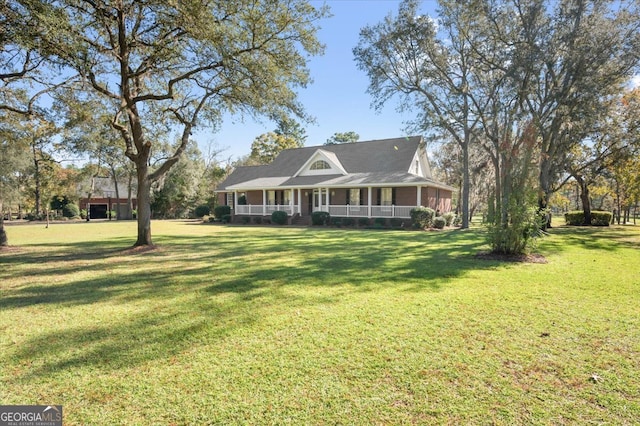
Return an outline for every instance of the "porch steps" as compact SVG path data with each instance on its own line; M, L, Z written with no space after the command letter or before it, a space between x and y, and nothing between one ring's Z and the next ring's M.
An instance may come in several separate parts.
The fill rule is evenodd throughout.
M291 220L290 224L294 226L305 226L309 225L309 217L305 217L300 215L301 214L295 214L291 219Z

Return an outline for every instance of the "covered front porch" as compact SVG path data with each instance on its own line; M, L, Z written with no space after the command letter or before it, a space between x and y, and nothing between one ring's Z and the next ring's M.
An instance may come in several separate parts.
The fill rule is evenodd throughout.
M370 186L365 188L300 188L249 190L245 191L238 190L226 193L226 204L231 206L233 216L269 216L275 211L284 211L289 216L310 216L313 212L320 211L328 212L332 217L401 218L410 218L410 213L412 209L418 206L430 207L441 212L451 211L451 191L434 187L425 186L377 187Z

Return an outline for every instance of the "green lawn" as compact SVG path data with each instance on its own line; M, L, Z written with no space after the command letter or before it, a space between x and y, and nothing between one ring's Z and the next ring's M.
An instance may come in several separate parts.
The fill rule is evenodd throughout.
M85 223L14 226L7 228L12 250L0 252L0 404L62 404L66 424L348 424L636 424L640 416L640 227L579 229L558 227L538 247L548 264L517 264L475 259L473 255L485 248L481 229L425 232L203 225L183 222L154 222L152 227L158 250L145 252L126 250L134 242L135 222Z

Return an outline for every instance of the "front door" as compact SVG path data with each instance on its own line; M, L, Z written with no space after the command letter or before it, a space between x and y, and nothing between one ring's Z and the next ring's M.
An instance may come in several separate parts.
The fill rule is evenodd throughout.
M327 192L321 189L315 189L313 192L313 211L328 211L327 200Z

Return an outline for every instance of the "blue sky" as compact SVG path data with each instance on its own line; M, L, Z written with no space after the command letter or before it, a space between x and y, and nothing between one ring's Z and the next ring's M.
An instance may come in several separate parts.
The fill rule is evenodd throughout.
M396 15L401 0L328 0L328 4L333 16L322 21L318 37L326 46L324 55L312 58L309 67L314 82L299 93L299 98L309 114L316 118L316 123L306 126L307 146L321 145L336 132L354 131L360 135L360 140L380 139L406 136L403 123L413 117L396 113L396 104L391 100L379 114L370 107L371 97L367 94L368 76L357 68L351 51L359 42L359 32L362 27L380 22L391 12ZM276 125L270 121L256 122L250 118L233 117L227 116L220 129L214 133L210 130L194 135L204 153L208 145L225 150L219 155L218 160L234 159L249 154L251 144L257 136L275 129ZM436 5L436 1L424 1L423 10L433 16ZM311 1L315 6L320 7L324 1Z
M366 93L369 82L366 74L357 69L352 50L358 43L360 29L368 25L379 23L390 13L396 15L401 0L309 0L318 8L324 3L329 5L333 16L322 21L318 37L326 46L325 55L312 58L308 65L314 82L298 94L308 113L316 118L316 123L306 126L307 146L321 145L336 132L354 131L360 135L360 141L407 136L404 123L414 117L406 113L402 115L396 111L397 104L391 99L379 113L371 108L371 96ZM238 116L226 116L220 129L214 132L208 129L194 135L205 156L210 145L214 150L224 150L218 157L218 161L234 160L250 153L251 144L257 136L275 129L276 124L267 120L258 122L249 117L244 119ZM423 0L421 9L426 14L436 17L437 0ZM631 83L634 87L640 86L640 76L636 76Z

